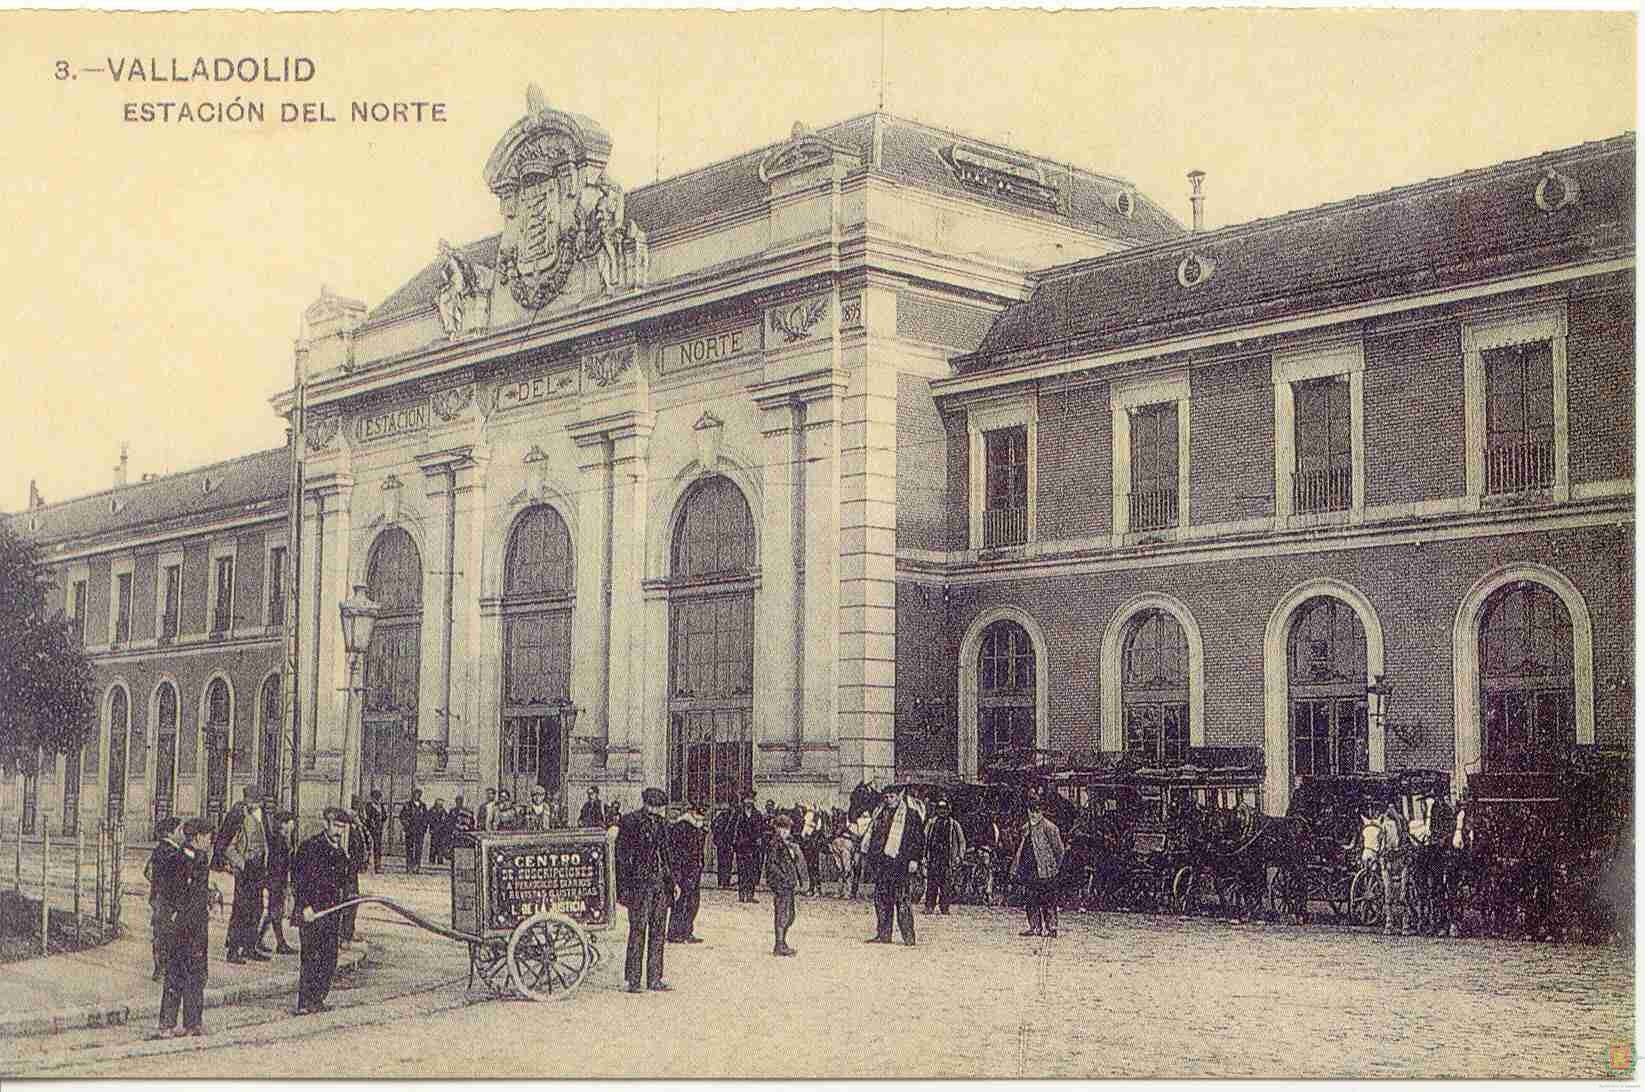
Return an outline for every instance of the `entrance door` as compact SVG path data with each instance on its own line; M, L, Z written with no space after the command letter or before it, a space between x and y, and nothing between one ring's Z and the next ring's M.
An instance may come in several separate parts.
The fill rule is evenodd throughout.
M204 729L206 756L206 815L214 824L219 823L226 810L228 790L231 708L230 695L227 684L222 678L213 679L207 690L207 722Z
M385 715L367 715L364 720L361 753L363 793L368 799L371 791L380 792L391 819L385 833L385 852L402 853L403 833L399 828L398 808L411 794L416 767L416 743L414 722L397 714Z
M63 816L62 829L67 834L74 834L78 826L80 785L81 781L81 749L77 747L72 749L65 758L63 785Z
M1292 693L1292 771L1294 776L1308 775L1325 776L1363 771L1368 768L1368 758L1363 741L1366 737L1367 713L1365 700L1356 696L1302 696Z
M528 799L533 787L542 786L551 798L561 792L561 729L559 716L529 715L509 717L504 721L501 745L500 788L509 790L516 802Z
M158 724L157 730L155 786L153 804L155 821L165 818L173 814L175 798L178 718L177 694L167 682L160 687L157 700Z
M672 716L670 768L675 773L669 793L673 799L734 806L753 789L752 751L747 708L678 711Z

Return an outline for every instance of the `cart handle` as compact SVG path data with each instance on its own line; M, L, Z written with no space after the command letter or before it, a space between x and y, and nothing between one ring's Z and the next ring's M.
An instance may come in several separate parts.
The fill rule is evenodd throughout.
M376 903L388 908L418 927L456 941L467 943L482 943L484 938L450 929L432 922L406 907L388 898L376 896L359 896L345 901L313 915L309 921L312 922L346 909L369 903Z

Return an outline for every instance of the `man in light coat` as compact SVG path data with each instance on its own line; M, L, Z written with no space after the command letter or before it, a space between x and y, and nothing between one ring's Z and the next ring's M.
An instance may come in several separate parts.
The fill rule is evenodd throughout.
M888 787L869 822L862 846L863 873L875 883L876 934L867 943L890 943L894 915L904 945L914 946L916 941L909 887L910 878L917 873L925 849L923 824L919 812L910 807L903 795L894 787Z
M227 840L222 860L234 877L233 903L226 938L227 962L236 964L250 961L268 961L268 956L258 944L258 933L263 917L263 895L269 857L269 833L260 793L256 787L248 785L243 788L243 800L225 818L220 838Z
M1028 819L1024 833L1013 860L1011 874L1014 880L1026 889L1028 926L1021 936L1058 936L1057 921L1057 883L1065 851L1059 828L1044 814L1042 802L1036 796L1028 800Z

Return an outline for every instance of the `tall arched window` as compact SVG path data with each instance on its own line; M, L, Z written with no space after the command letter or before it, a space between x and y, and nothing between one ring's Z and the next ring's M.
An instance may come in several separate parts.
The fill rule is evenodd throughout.
M111 692L109 700L109 758L107 776L106 814L112 821L122 817L125 797L129 726L129 698L124 687L116 686Z
M1481 706L1483 722L1482 767L1488 771L1548 769L1575 741L1574 661L1571 616L1558 595L1541 584L1522 581L1507 585L1493 595L1483 613L1479 636Z
M281 693L281 676L272 675L264 681L259 705L261 725L258 761L259 784L265 795L275 795L278 790L280 743L280 735L283 723Z
M394 526L378 536L368 557L367 578L368 595L381 609L366 661L361 770L364 790L382 790L391 809L397 800L408 798L415 769L420 676L423 574L419 550L407 530Z
M748 504L735 484L721 475L698 482L686 496L672 541L670 580L670 794L675 798L730 804L752 788L753 622L753 586L750 578L755 554L753 523Z
M1288 644L1291 764L1292 777L1354 773L1369 770L1369 747L1367 709L1367 656L1365 631L1352 605L1331 596L1318 596L1303 603L1293 615Z
M204 741L206 753L206 786L205 809L207 816L218 820L226 810L228 789L230 737L232 720L232 700L227 682L221 678L215 678L207 686L204 728Z
M1009 752L1030 751L1036 746L1036 694L1037 680L1034 648L1029 633L1019 624L1008 619L991 623L983 633L978 656L978 769L982 770Z
M168 682L163 682L156 691L156 774L153 806L156 820L170 816L175 806L178 742L179 705L176 689Z
M1153 762L1184 761L1190 738L1189 659L1187 638L1179 622L1166 611L1150 608L1133 619L1122 650L1122 696L1126 751Z
M526 510L515 522L505 554L502 612L504 619L503 714L499 752L501 786L510 789L516 800L526 799L532 787L541 785L552 794L562 791L570 741L563 736L557 703L569 697L574 573L570 535L563 519L553 508L539 504Z

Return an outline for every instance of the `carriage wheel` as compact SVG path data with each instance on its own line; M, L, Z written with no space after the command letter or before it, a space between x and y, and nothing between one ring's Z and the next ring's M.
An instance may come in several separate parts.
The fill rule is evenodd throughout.
M1363 869L1356 874L1350 887L1349 906L1350 919L1355 923L1366 926L1376 926L1382 924L1385 910L1385 888L1379 872L1371 869Z
M568 996L580 983L594 961L592 942L579 925L562 916L545 912L533 916L518 925L508 941L507 960L510 979L518 993L533 1000L561 1000Z
M499 938L469 944L471 961L470 988L476 977L496 995L506 992L509 980L507 942Z
M1305 908L1305 899L1301 900L1304 905L1297 905L1299 901L1296 896L1294 872L1283 866L1277 866L1269 877L1265 895L1265 906L1274 921L1283 921L1288 915L1300 919Z
M1215 886L1217 899L1224 913L1238 921L1249 921L1260 899L1254 900L1249 897L1242 877L1236 874L1216 881Z
M1200 904L1196 890L1198 874L1194 867L1185 865L1176 870L1170 885L1167 905L1172 912L1179 914L1192 914L1199 912Z

